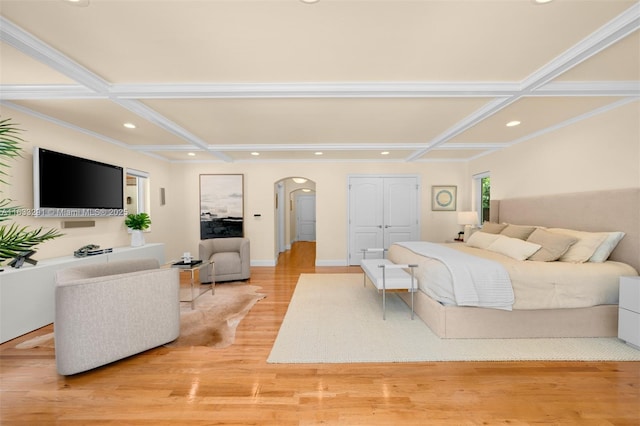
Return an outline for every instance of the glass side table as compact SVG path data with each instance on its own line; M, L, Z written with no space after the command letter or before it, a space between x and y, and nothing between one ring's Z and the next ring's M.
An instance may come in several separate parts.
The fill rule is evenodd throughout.
M210 286L212 295L215 294L215 278L214 270L215 266L213 260L206 261L194 260L189 263L185 263L182 261L173 261L166 266L176 268L181 272L189 273L189 281L187 286L180 285L180 302L190 302L191 306L191 309L194 309L196 299L208 291ZM212 283L202 284L199 277L202 271L209 266L213 269L211 271Z

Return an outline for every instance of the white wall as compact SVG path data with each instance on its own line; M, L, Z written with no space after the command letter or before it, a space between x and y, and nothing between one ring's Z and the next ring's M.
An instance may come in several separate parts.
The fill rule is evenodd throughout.
M616 109L521 143L471 162L469 168L469 176L486 171L491 172L491 198L496 199L624 188L640 187L640 100Z
M26 131L21 135L25 142L22 146L24 150L23 157L11 162L9 185L2 185L0 198L10 198L15 201L11 205L18 205L28 209L33 207L33 148L37 146L121 166L149 172L151 186L150 191L152 227L150 232L144 234L147 242L163 242L172 241L174 233L170 208L159 205L159 187L168 186L171 179L171 165L144 155L136 153L53 123L35 118L9 108L1 107L0 114L3 118L10 118ZM104 248L130 245L130 238L124 223L124 217L95 218L96 226L88 228L61 229L61 221L75 219L47 218L35 218L31 216L16 216L1 224L8 224L12 222L35 229L40 227L60 229L65 235L37 246L37 253L33 258L40 259L72 255L74 250L89 243L97 244Z
M32 207L32 147L40 146L72 154L149 172L152 228L146 235L147 242L164 242L167 247L167 258L175 258L185 251L196 253L199 239L199 174L240 173L244 175L245 204L244 209L245 233L252 241L252 263L257 264L274 264L277 257L275 227L275 182L293 176L303 176L315 182L317 218L317 263L326 265L347 263L347 178L354 174L418 174L421 178L421 237L427 241L441 242L454 237L460 229L456 222L456 212L431 211L431 185L458 185L458 211L471 209L471 191L472 175L490 170L492 182L492 198L500 198L630 187L640 187L640 102L634 102L613 113L606 113L475 160L469 163L351 163L347 162L295 163L170 163L132 152L81 133L5 108L0 111L1 116L14 118L25 130L25 157L13 162L11 186L3 188L3 196L11 198L24 207ZM97 218L95 228L66 229L64 237L39 245L37 259L69 255L79 246L92 243L107 247L129 245L129 238L122 218ZM31 226L60 227L61 219L37 219L30 217L15 218L18 223ZM166 187L166 206L159 205L159 190Z
M174 182L182 188L176 194L183 209L186 227L183 237L184 250L196 251L199 234L198 222L189 218L198 218L199 174L240 173L244 174L245 234L251 239L252 263L257 264L274 264L277 257L275 239L275 200L274 183L290 176L303 176L315 182L316 190L316 249L317 263L325 265L338 265L347 263L347 182L349 174L417 174L421 176L422 238L432 241L442 241L455 237L459 229L455 212L431 212L430 197L431 185L458 185L458 208L470 209L471 201L467 196L469 185L466 178L467 168L464 163L384 163L362 163L332 162L310 163L256 163L176 164L181 170L175 174ZM260 214L260 218L254 218L254 214Z

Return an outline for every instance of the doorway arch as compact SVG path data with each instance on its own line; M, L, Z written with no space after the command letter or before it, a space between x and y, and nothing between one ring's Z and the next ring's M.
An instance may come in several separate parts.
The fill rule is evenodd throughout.
M303 207L309 205L308 201L312 199L313 241L315 241L315 215L316 211L315 204L316 184L313 180L303 177L292 176L283 178L276 182L274 186L275 196L275 215L276 221L275 232L276 250L278 254L290 249L293 242L298 241L300 237L300 232L299 201L303 200ZM308 228L310 225L303 215L302 219L306 228L302 238L308 238L309 233Z

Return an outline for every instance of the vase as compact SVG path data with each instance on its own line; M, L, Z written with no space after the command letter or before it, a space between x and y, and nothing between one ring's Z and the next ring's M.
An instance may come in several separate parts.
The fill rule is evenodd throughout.
M143 231L139 230L132 230L131 233L131 246L134 247L139 247L144 245L145 243Z

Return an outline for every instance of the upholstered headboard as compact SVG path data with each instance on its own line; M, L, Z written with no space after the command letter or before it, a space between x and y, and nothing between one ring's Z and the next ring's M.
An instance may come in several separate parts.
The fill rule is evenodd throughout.
M504 222L523 225L534 225L574 229L584 231L623 231L626 235L611 254L610 259L626 263L632 266L640 272L640 188L574 193L534 197L499 200L491 200L491 222Z

